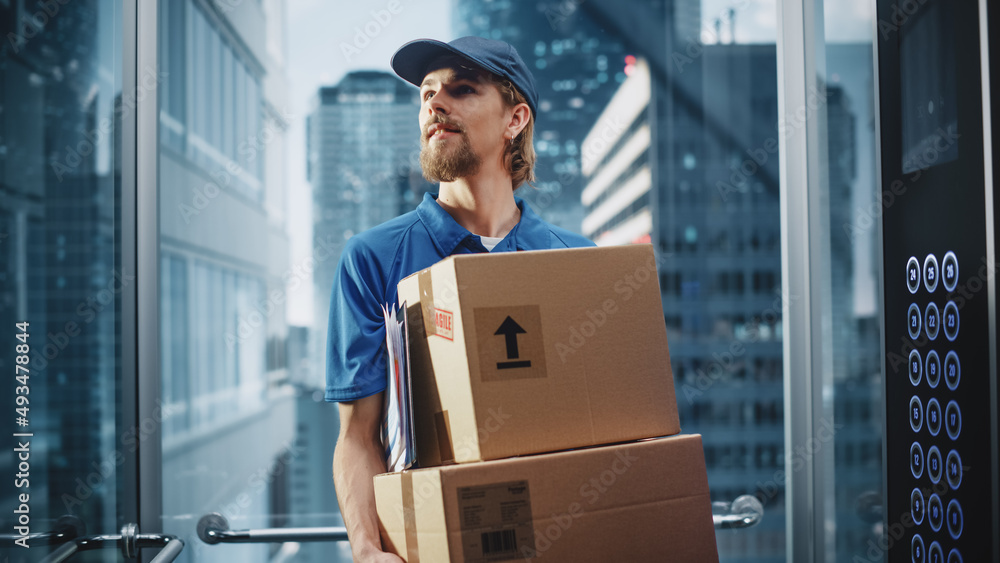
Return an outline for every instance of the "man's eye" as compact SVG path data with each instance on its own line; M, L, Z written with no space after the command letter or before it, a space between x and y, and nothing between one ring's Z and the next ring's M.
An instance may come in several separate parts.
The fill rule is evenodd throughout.
M426 101L435 93L433 91L427 90L423 95L423 100Z
M475 89L470 86L466 85L461 85L457 90L458 92L463 94L470 93L475 93Z

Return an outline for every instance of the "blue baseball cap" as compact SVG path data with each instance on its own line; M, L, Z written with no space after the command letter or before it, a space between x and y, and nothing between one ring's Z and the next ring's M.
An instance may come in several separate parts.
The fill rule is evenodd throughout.
M394 71L403 79L419 87L427 73L428 67L433 60L443 55L454 54L466 59L484 69L507 79L525 98L533 114L537 116L537 108L538 96L533 76L513 46L505 42L473 36L466 36L454 40L449 43L428 39L421 39L408 42L398 49L393 56L390 63Z

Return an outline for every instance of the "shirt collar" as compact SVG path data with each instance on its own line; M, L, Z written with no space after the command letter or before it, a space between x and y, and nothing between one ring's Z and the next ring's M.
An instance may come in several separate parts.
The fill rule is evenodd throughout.
M456 248L469 238L474 236L474 243L465 246L476 247L481 246L479 238L460 225L436 202L437 194L425 193L423 200L417 208L417 214L426 227L434 244L442 256L446 257L455 253ZM515 202L522 211L520 221L494 250L527 250L548 247L548 231L545 224L521 198L515 197Z

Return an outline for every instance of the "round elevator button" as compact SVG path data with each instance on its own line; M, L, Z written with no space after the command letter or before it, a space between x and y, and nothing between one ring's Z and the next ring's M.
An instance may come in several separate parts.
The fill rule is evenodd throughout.
M961 507L957 499L953 499L949 501L947 509L947 522L949 534L953 539L957 540L961 535L963 528L963 515Z
M945 306L942 318L942 322L945 334L945 335L949 341L954 341L958 335L960 322L959 312L957 307L953 301L949 301Z
M954 351L949 351L946 356L944 364L944 375L947 386L952 391L956 390L960 382L961 368L958 356Z
M910 381L913 386L918 386L922 377L923 367L923 363L917 350L912 350L909 355L908 368Z
M942 528L944 517L944 509L940 498L935 492L929 499L927 504L928 514L928 521L933 531L938 532Z
M924 261L923 268L924 288L929 292L934 292L938 284L938 263L936 257L932 254L928 254Z
M919 488L914 488L911 494L911 515L915 524L919 525L923 523L925 511L924 498L922 493Z
M922 325L921 311L917 304L914 303L909 306L907 316L907 328L910 338L915 340L919 337Z
M908 290L911 294L915 294L919 289L921 281L921 267L916 257L910 257L907 263L906 270L906 277Z
M957 489L960 487L962 479L963 471L961 459L957 451L951 450L947 457L945 470L946 470L947 481L952 489Z
M948 251L943 258L941 268L941 277L945 290L949 292L954 291L957 285L958 275L958 265L957 258L954 252Z
M918 442L914 442L911 446L910 453L911 472L915 478L919 479L922 476L924 467L924 458L922 446Z
M961 411L957 403L953 400L947 404L945 412L945 427L949 437L953 440L957 440L958 436L960 435L962 422ZM912 425L912 417L911 419L911 427Z
M940 431L942 423L942 414L940 404L936 398L932 398L927 402L926 414L927 426L928 430L932 436L937 436Z
M909 407L910 411L909 414L911 429L915 432L919 432L922 426L923 418L923 407L919 397L913 396L910 401Z
M935 303L931 302L927 306L924 313L924 323L926 327L926 334L930 340L935 340L938 336L940 321L939 309Z
M928 451L926 462L928 475L932 482L936 484L940 481L943 469L943 460L939 449L935 446L931 446Z

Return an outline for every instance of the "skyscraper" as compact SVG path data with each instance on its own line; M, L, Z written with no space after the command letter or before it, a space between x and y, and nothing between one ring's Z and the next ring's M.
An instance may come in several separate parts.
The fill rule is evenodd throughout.
M625 79L624 66L625 49L620 38L607 32L576 2L546 1L524 4L507 1L458 1L454 2L453 20L457 36L474 35L507 41L515 47L534 75L539 95L538 113L535 130L536 167L536 188L522 187L516 195L525 198L540 216L558 226L578 231L583 217L580 195L582 184L580 169L582 139L619 84Z
M314 108L307 122L307 174L313 190L313 237L330 250L331 259L316 264L314 274L316 309L313 357L318 360L316 385L321 384L326 351L326 331L330 297L337 261L345 243L352 236L415 208L430 185L420 177L419 161L418 90L390 73L379 71L356 71L348 74L335 86L323 87L318 91Z

